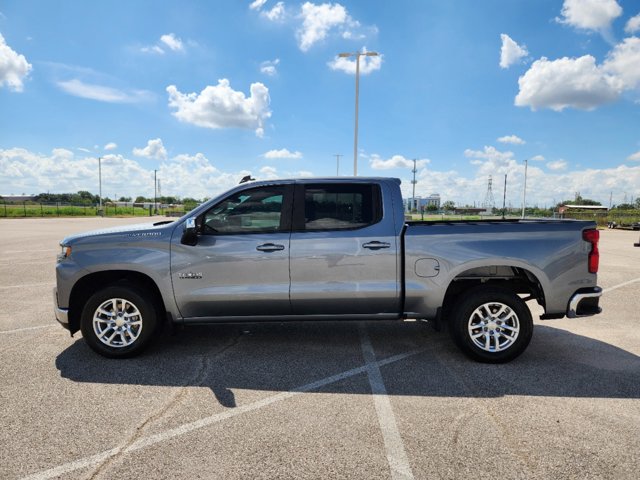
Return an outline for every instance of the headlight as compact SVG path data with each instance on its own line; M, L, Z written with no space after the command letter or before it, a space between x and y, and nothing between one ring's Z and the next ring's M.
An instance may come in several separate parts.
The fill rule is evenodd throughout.
M72 248L69 246L61 245L61 253L59 253L57 257L57 261L60 262L71 255Z

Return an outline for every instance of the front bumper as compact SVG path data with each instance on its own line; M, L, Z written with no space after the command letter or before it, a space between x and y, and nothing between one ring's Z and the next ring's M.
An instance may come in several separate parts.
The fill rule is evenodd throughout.
M68 309L64 308L60 308L58 305L57 291L57 287L54 287L53 291L54 309L55 316L57 321L65 328L69 330Z
M599 305L599 299L602 294L602 287L592 287L588 288L578 289L570 299L566 315L569 318L575 318L595 315L601 313L602 309Z

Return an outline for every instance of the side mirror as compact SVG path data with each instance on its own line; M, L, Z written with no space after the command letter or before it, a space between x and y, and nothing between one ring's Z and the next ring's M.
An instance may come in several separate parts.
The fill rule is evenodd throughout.
M181 243L185 245L195 246L198 242L198 238L196 225L196 221L195 217L191 217L187 219L181 239Z

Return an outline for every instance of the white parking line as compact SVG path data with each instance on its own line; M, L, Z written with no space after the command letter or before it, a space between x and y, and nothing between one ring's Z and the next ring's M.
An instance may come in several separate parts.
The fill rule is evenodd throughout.
M396 362L420 353L427 350L423 348L396 355L376 362L352 369L294 388L289 391L276 394L255 402L203 418L157 434L142 438L125 448L120 446L46 470L24 477L23 480L46 480L67 474L74 471L96 465L118 454L127 454L186 434L204 428L245 413L257 410L288 399L301 393L308 392L319 388L354 376L368 371L375 366L375 368Z
M39 326L27 327L17 329L1 331L0 329L0 334L7 334L16 333L24 331L26 331L40 329L53 327L58 325L55 324L51 324L47 325L43 325Z
M46 249L40 249L18 250L6 250L0 251L0 255L5 254L25 253L38 252L52 252L54 253L60 250L58 248L58 250L50 248Z
M20 284L16 285L0 286L0 289L21 288L26 287L49 286L51 287L55 286L55 283L37 283L35 284Z
M603 293L607 293L611 291L615 290L634 283L640 282L640 277L635 279L610 287L603 290Z
M397 425L393 411L373 348L364 324L360 322L359 327L362 352L366 365L368 378L374 398L374 403L384 442L387 458L391 471L391 479L414 479L413 475Z
M43 260L38 261L22 262L12 262L0 263L0 267L12 266L23 265L34 265L51 264L53 267L53 263L52 259L48 258Z

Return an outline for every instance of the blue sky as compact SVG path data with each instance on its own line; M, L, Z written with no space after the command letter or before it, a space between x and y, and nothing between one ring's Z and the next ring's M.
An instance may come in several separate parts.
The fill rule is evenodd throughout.
M330 3L263 0L199 2L158 1L108 2L14 0L0 2L0 194L97 190L97 156L103 157L103 195L152 195L154 169L158 170L163 195L209 197L230 187L249 172L256 178L336 175L336 154L341 154L340 175L353 173L354 59L336 59L339 52L376 51L379 57L361 57L358 175L399 176L409 197L412 159L419 159L417 195L436 193L459 204L483 202L489 175L493 176L494 196L501 199L505 173L508 177L507 202L515 207L521 204L525 159L529 159L527 199L544 207L579 193L607 204L612 193L614 205L640 195L640 2L627 0L346 1Z

